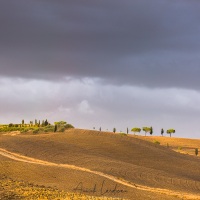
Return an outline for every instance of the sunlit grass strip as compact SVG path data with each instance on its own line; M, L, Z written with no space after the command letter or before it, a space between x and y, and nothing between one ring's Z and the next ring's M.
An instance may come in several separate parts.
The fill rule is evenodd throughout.
M36 186L32 184L19 181L15 181L11 179L4 178L0 180L0 191L1 191L0 195L0 199L22 199L43 200L125 200L121 198L102 197L88 196L83 194L71 193L48 187L42 186Z

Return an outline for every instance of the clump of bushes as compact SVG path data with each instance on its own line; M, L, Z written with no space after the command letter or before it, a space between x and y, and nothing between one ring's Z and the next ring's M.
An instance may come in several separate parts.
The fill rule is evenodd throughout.
M66 131L65 130L65 129L66 128L62 127L57 131L62 132Z
M74 128L74 126L70 124L66 124L64 127L66 128L64 129Z
M153 143L155 144L160 145L160 142L156 140L154 140Z
M127 134L122 132L120 132L119 135L123 136L127 136Z
M52 125L48 125L46 126L41 128L40 130L46 132L53 132L54 130L54 126Z
M38 128L34 130L33 129L33 134L37 134L39 132L39 128Z
M179 145L178 150L182 150L182 147L180 146Z
M63 132L67 129L72 128L74 128L74 126L63 121L57 122L55 122L55 126L50 124L47 120L45 121L43 120L42 124L40 124L40 120L38 124L36 119L35 122L35 126L31 120L30 124L24 124L23 120L22 119L22 124L13 124L11 123L7 125L0 125L0 132L7 132L20 131L21 133L25 133L30 132L34 134L48 132ZM56 125L56 129L55 127Z
M27 128L22 127L19 131L22 133L26 133L31 129Z
M54 122L55 126L54 128L54 132L63 132L67 129L72 128L74 128L74 126L70 124L66 123L68 122L62 121L58 121L60 122Z

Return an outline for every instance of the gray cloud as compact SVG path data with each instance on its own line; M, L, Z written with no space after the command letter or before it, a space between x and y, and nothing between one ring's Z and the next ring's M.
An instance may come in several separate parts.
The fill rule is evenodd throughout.
M0 0L0 7L0 111L5 114L0 115L0 123L18 122L22 119L29 120L47 118L52 121L65 120L73 124L77 127L85 128L100 127L111 130L115 126L123 131L126 127L139 126L151 126L155 127L155 133L159 134L160 128L176 128L177 136L198 137L198 132L200 109L199 105L200 97L200 83L199 79L200 69L200 14L199 10L200 2L196 0L150 0L106 0L102 1L96 0L70 0L66 1L44 0Z
M194 137L198 138L198 132L200 108L198 104L200 100L200 93L196 91L175 89L151 89L142 87L103 85L99 82L93 79L71 80L67 82L55 83L47 81L16 79L6 79L0 80L0 90L4 95L0 95L0 108L2 115L0 115L0 123L9 123L11 122L20 123L22 118L28 121L36 119L47 119L52 122L60 120L65 120L80 128L87 128L91 129L95 126L97 130L101 125L102 130L109 129L111 132L113 127L116 127L118 131L126 131L126 127L132 128L133 127L154 126L154 135L160 135L160 129L176 128L176 136Z
M198 9L200 5L199 1L184 1L155 0L151 1L143 0L130 1L130 0L121 1L117 0L105 1L101 1L88 0L84 2L80 0L66 1L46 1L20 0L16 2L4 0L0 2L0 22L1 26L0 39L0 64L1 76L9 76L38 79L50 79L59 80L66 76L83 77L98 77L106 80L113 84L126 84L153 87L169 87L192 88L199 89L199 79L198 75L200 71L199 63L200 59L200 26L199 24L200 14Z

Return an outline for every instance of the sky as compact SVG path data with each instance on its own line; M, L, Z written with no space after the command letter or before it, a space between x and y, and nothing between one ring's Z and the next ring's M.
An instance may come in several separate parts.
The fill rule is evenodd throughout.
M35 119L47 119L52 123L56 121L64 120L78 128L93 129L99 129L112 131L114 127L119 131L125 132L127 127L131 128L136 127L152 126L154 130L154 135L160 135L161 127L165 130L172 128L176 130L175 137L181 137L200 138L200 22L200 0L100 0L19 0L15 1L9 0L0 0L0 124L9 123L20 123L22 119L28 122Z

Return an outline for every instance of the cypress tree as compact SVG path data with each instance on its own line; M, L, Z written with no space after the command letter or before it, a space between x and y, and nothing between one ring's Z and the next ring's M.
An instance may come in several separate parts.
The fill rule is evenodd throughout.
M57 123L54 128L54 132L58 131L57 130Z
M161 132L162 137L163 136L164 130L162 127Z
M151 127L150 132L151 136L153 133L153 128Z
M47 118L44 123L44 126L47 126L49 124L47 120Z

